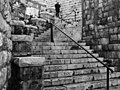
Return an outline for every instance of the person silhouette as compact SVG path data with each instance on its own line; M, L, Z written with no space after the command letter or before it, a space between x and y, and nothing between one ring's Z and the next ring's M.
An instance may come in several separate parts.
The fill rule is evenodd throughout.
M59 17L60 9L61 6L58 1L55 5L56 15L56 17Z

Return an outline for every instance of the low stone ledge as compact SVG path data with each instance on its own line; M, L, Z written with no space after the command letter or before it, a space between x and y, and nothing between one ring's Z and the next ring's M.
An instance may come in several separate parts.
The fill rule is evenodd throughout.
M15 59L14 63L18 65L19 67L23 67L36 66L40 66L44 65L45 59L44 57L15 57Z
M25 22L24 21L12 20L10 21L10 25L17 26L25 26Z
M12 35L11 39L12 37L12 41L27 41L32 42L34 37L34 34L30 34L32 35Z

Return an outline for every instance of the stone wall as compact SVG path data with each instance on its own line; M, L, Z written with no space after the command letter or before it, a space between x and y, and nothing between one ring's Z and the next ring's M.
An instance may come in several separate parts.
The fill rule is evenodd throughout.
M81 27L82 29L81 23L83 22L80 21L78 22L74 22L73 24L69 24L61 23L59 21L59 25L57 22L57 27L58 27L69 36L76 41L82 40L81 39L82 35L81 37L82 31ZM66 36L58 30L56 31L58 31L55 35L54 33L54 38L59 38L62 36ZM56 30L55 28L54 32ZM61 36L60 35L61 33Z
M77 20L80 20L81 18L82 13L82 9L81 6L82 8L81 4L81 0L39 0L42 2L46 3L48 7L55 7L53 6L57 3L55 2L59 2L61 6L61 8L62 14L65 19L75 20L74 16L75 18L75 12L72 11L75 10L76 12L76 16ZM65 16L69 15L68 16L68 17Z
M6 90L8 85L8 82L11 76L11 68L10 63L12 56L11 52L12 48L11 33L12 30L10 25L9 23L11 20L11 7L10 5L11 1L9 0L0 0L0 90Z
M100 56L106 57L104 58L113 62L112 64L117 66L117 70L120 70L119 64L120 62L119 60L120 56L120 24L120 7L119 2L120 4L120 0L88 0L84 0L83 7L84 7L83 14L84 21L83 26L84 24L83 35L83 39L86 40L88 45L92 45L90 46L97 52L99 52Z

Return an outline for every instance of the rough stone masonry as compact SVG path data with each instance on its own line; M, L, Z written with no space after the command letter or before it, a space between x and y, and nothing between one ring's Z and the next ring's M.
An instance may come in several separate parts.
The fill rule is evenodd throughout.
M0 0L0 90L6 90L8 83L8 81L11 76L11 72L10 63L12 56L11 52L12 48L12 42L10 38L11 38L11 33L12 29L9 23L11 20L11 7L10 5L11 1L9 0Z

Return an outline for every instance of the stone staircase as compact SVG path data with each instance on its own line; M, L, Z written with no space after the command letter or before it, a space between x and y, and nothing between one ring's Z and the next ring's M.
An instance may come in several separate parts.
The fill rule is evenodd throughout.
M46 41L46 39L39 40L39 38L36 39L38 40L34 40L32 44L32 56L37 57L45 57L46 59L45 65L44 66L44 70L42 82L42 90L107 90L105 89L106 85L106 68L100 63L95 59L90 56L92 55L87 54L85 51L80 48L73 42L65 36L59 32L59 35L57 34L54 40L54 43L49 40ZM120 72L117 72L114 67L110 67L114 70L114 73L110 73L110 90L119 90L120 80ZM93 51L90 47L86 45L85 41L80 41L79 44L81 45L90 52L96 57L100 60L104 62L104 58L100 57L97 53L93 53ZM115 87L115 88L113 87L114 85Z

